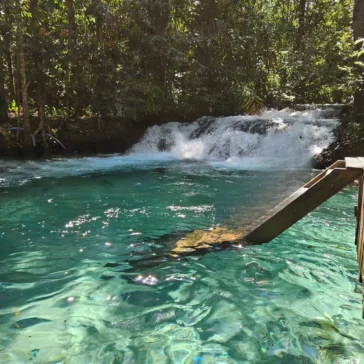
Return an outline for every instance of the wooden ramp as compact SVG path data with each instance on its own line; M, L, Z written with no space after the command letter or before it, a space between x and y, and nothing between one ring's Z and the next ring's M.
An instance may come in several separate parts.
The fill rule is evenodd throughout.
M364 158L345 158L345 161L338 161L332 165L278 205L252 227L245 239L254 243L266 243L272 240L298 221L355 180L359 179L358 205L355 209L355 213L357 218L356 241L359 267L359 282L364 283ZM364 285L363 287L363 304L364 302ZM363 307L363 319L364 317L364 305Z
M359 180L358 203L358 205L355 210L357 221L356 238L355 243L357 247L358 258L359 270L359 282L364 283L364 175L362 175ZM364 317L364 285L363 286L363 319ZM364 163L364 158L363 161Z
M349 184L363 175L364 163L364 158L346 158L345 161L338 161L328 168L271 210L250 229L250 233L246 236L246 240L258 243L265 243L272 240L305 216L341 190Z

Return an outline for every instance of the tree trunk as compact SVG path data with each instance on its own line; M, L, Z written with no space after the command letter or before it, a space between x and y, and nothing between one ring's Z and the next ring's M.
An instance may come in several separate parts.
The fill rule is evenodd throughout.
M297 47L300 48L301 44L300 44L303 38L304 34L305 20L306 4L306 0L299 0L298 17L298 24L297 43Z
M354 121L364 123L364 69L362 66L355 64L356 75L356 79L358 80L357 88L354 94L354 106L353 115ZM364 0L354 0L353 26L354 42L364 37ZM359 42L355 47L358 52L364 47L364 42ZM364 54L355 60L364 63Z
M38 84L37 92L38 114L39 122L39 126L36 133L40 132L42 136L42 140L45 153L48 154L49 148L46 131L47 127L45 112L46 102L46 83L47 77L44 71L44 65L42 51L42 44L41 39L39 17L38 0L30 0L30 11L32 15L32 25L33 39L36 40L36 47L33 48L32 54L33 66L35 71L37 86Z
M78 78L76 61L75 52L75 48L77 40L76 25L74 5L74 0L66 0L66 4L68 15L68 55L70 60L69 65L67 78L66 85L66 96L67 114L69 119L71 106L72 102L75 106L76 110L76 114L80 112L80 106L78 100L79 95L78 92ZM76 99L74 103L72 99L74 96Z
M296 66L293 68L294 70L292 73L293 79L295 79L295 83L293 89L295 97L295 102L299 103L304 102L306 97L305 92L305 83L300 77L302 65L305 61L304 59L306 55L305 50L305 41L304 37L305 33L305 27L306 5L306 0L299 0L297 11L298 25L297 32L295 36L294 50L294 54Z
M17 135L17 142L19 142L20 132L21 123L20 116L20 108L22 96L21 91L21 87L20 66L20 61L19 50L20 49L16 48L15 56L16 68L15 76L16 92L16 99L18 107L17 118L17 128L18 126Z
M20 73L22 97L23 109L23 119L25 142L25 147L29 150L31 147L31 128L29 119L28 98L28 93L27 82L25 61L24 50L24 44L22 27L21 8L20 4L20 0L15 0L16 10L16 15L17 37L17 44L19 57Z
M168 30L168 25L170 18L171 7L169 1L165 1L155 2L150 2L148 9L149 14L152 20L152 26L155 30L156 34L166 39ZM168 91L167 76L167 71L166 60L165 55L168 50L162 47L155 56L155 60L151 62L150 68L150 72L153 78L153 83L159 87L162 92L163 98L166 102L170 92Z
M46 91L45 86L43 82L38 82L38 103L39 125L39 129L41 133L44 150L45 154L49 154L49 145L47 135L47 128L45 112L46 100Z
M5 54L8 71L9 79L9 99L12 101L16 99L16 81L13 69L12 55L11 46L12 39L11 28L9 24L13 21L13 17L9 8L9 1L7 1L4 8L5 14L5 18L8 20L6 26L6 33L4 37L5 47L5 51L4 49Z
M14 74L13 69L12 58L10 42L7 39L5 44L6 48L6 60L9 78L9 97L10 101L12 101L16 99L16 83Z
M73 0L66 0L66 4L68 15L68 31L69 29L68 38L68 48L71 58L73 58L74 54L74 49L76 42L76 31L75 12L74 7Z
M0 124L3 123L7 122L9 120L8 115L8 106L6 96L5 86L4 69L3 57L0 54Z

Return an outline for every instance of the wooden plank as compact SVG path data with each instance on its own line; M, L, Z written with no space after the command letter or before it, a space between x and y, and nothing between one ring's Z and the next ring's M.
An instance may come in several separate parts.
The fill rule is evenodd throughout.
M359 160L361 164L363 169L364 169L364 158L362 157L358 157L357 159Z
M330 169L326 169L310 181L303 187L308 188L315 184L323 178L331 171Z
M346 157L345 159L346 167L349 169L355 169L355 168L359 169L363 169L362 165L358 158L356 158Z
M305 193L308 189L309 188L303 187L302 187L299 189L287 198L274 207L273 209L269 211L268 215L273 215L281 210L290 204L294 201L300 196ZM260 219L258 222L259 223Z
M363 177L362 175L359 179L358 194L358 203L356 207L356 217L357 221L356 228L356 233L355 237L356 237L355 243L358 247L359 237L359 231L361 218L362 212L362 207L361 209L362 204L363 194Z
M246 237L246 240L257 243L265 243L272 240L286 230L295 223L305 216L357 178L363 173L363 169L333 169L331 173L327 174L321 179L310 187L301 189L270 211L267 216L257 222L257 224Z
M346 167L345 161L343 160L337 160L337 161L328 167L327 169L343 168L345 169Z
M326 174L330 173L331 170L335 168L345 168L345 161L341 160L339 160L337 161L322 172L318 175L309 181L304 187L309 188L323 178Z

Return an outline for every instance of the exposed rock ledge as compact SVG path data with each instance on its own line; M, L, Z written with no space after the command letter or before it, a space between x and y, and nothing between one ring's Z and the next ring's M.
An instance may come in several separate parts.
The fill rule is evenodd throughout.
M345 124L346 123L342 122L335 132L336 140L333 142L319 154L314 157L314 167L318 169L325 169L338 160L342 160L346 157L351 157L355 155L351 148L350 142L346 136L345 129Z

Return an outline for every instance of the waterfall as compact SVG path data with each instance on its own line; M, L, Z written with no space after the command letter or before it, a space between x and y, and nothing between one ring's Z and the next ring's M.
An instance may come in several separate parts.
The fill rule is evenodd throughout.
M51 160L40 160L19 162L15 160L4 160L0 165L0 188L15 184L23 184L35 179L50 177L61 177L126 170L155 168L181 160L200 161L217 169L234 169L249 170L310 168L315 154L319 153L334 140L334 131L338 124L338 108L312 108L296 110L286 109L280 111L274 110L267 111L258 116L235 116L216 118L204 117L192 123L169 122L163 125L150 127L140 141L125 155L108 155L79 158L55 158Z
M324 109L308 109L300 111L290 109L265 111L261 116L235 116L216 118L204 117L192 123L169 122L163 125L150 127L140 142L131 149L130 154L135 155L155 155L163 153L182 160L202 160L211 163L223 163L244 168L302 168L309 167L315 154L319 153L334 140L334 130L338 124L337 115L339 110L326 108Z

